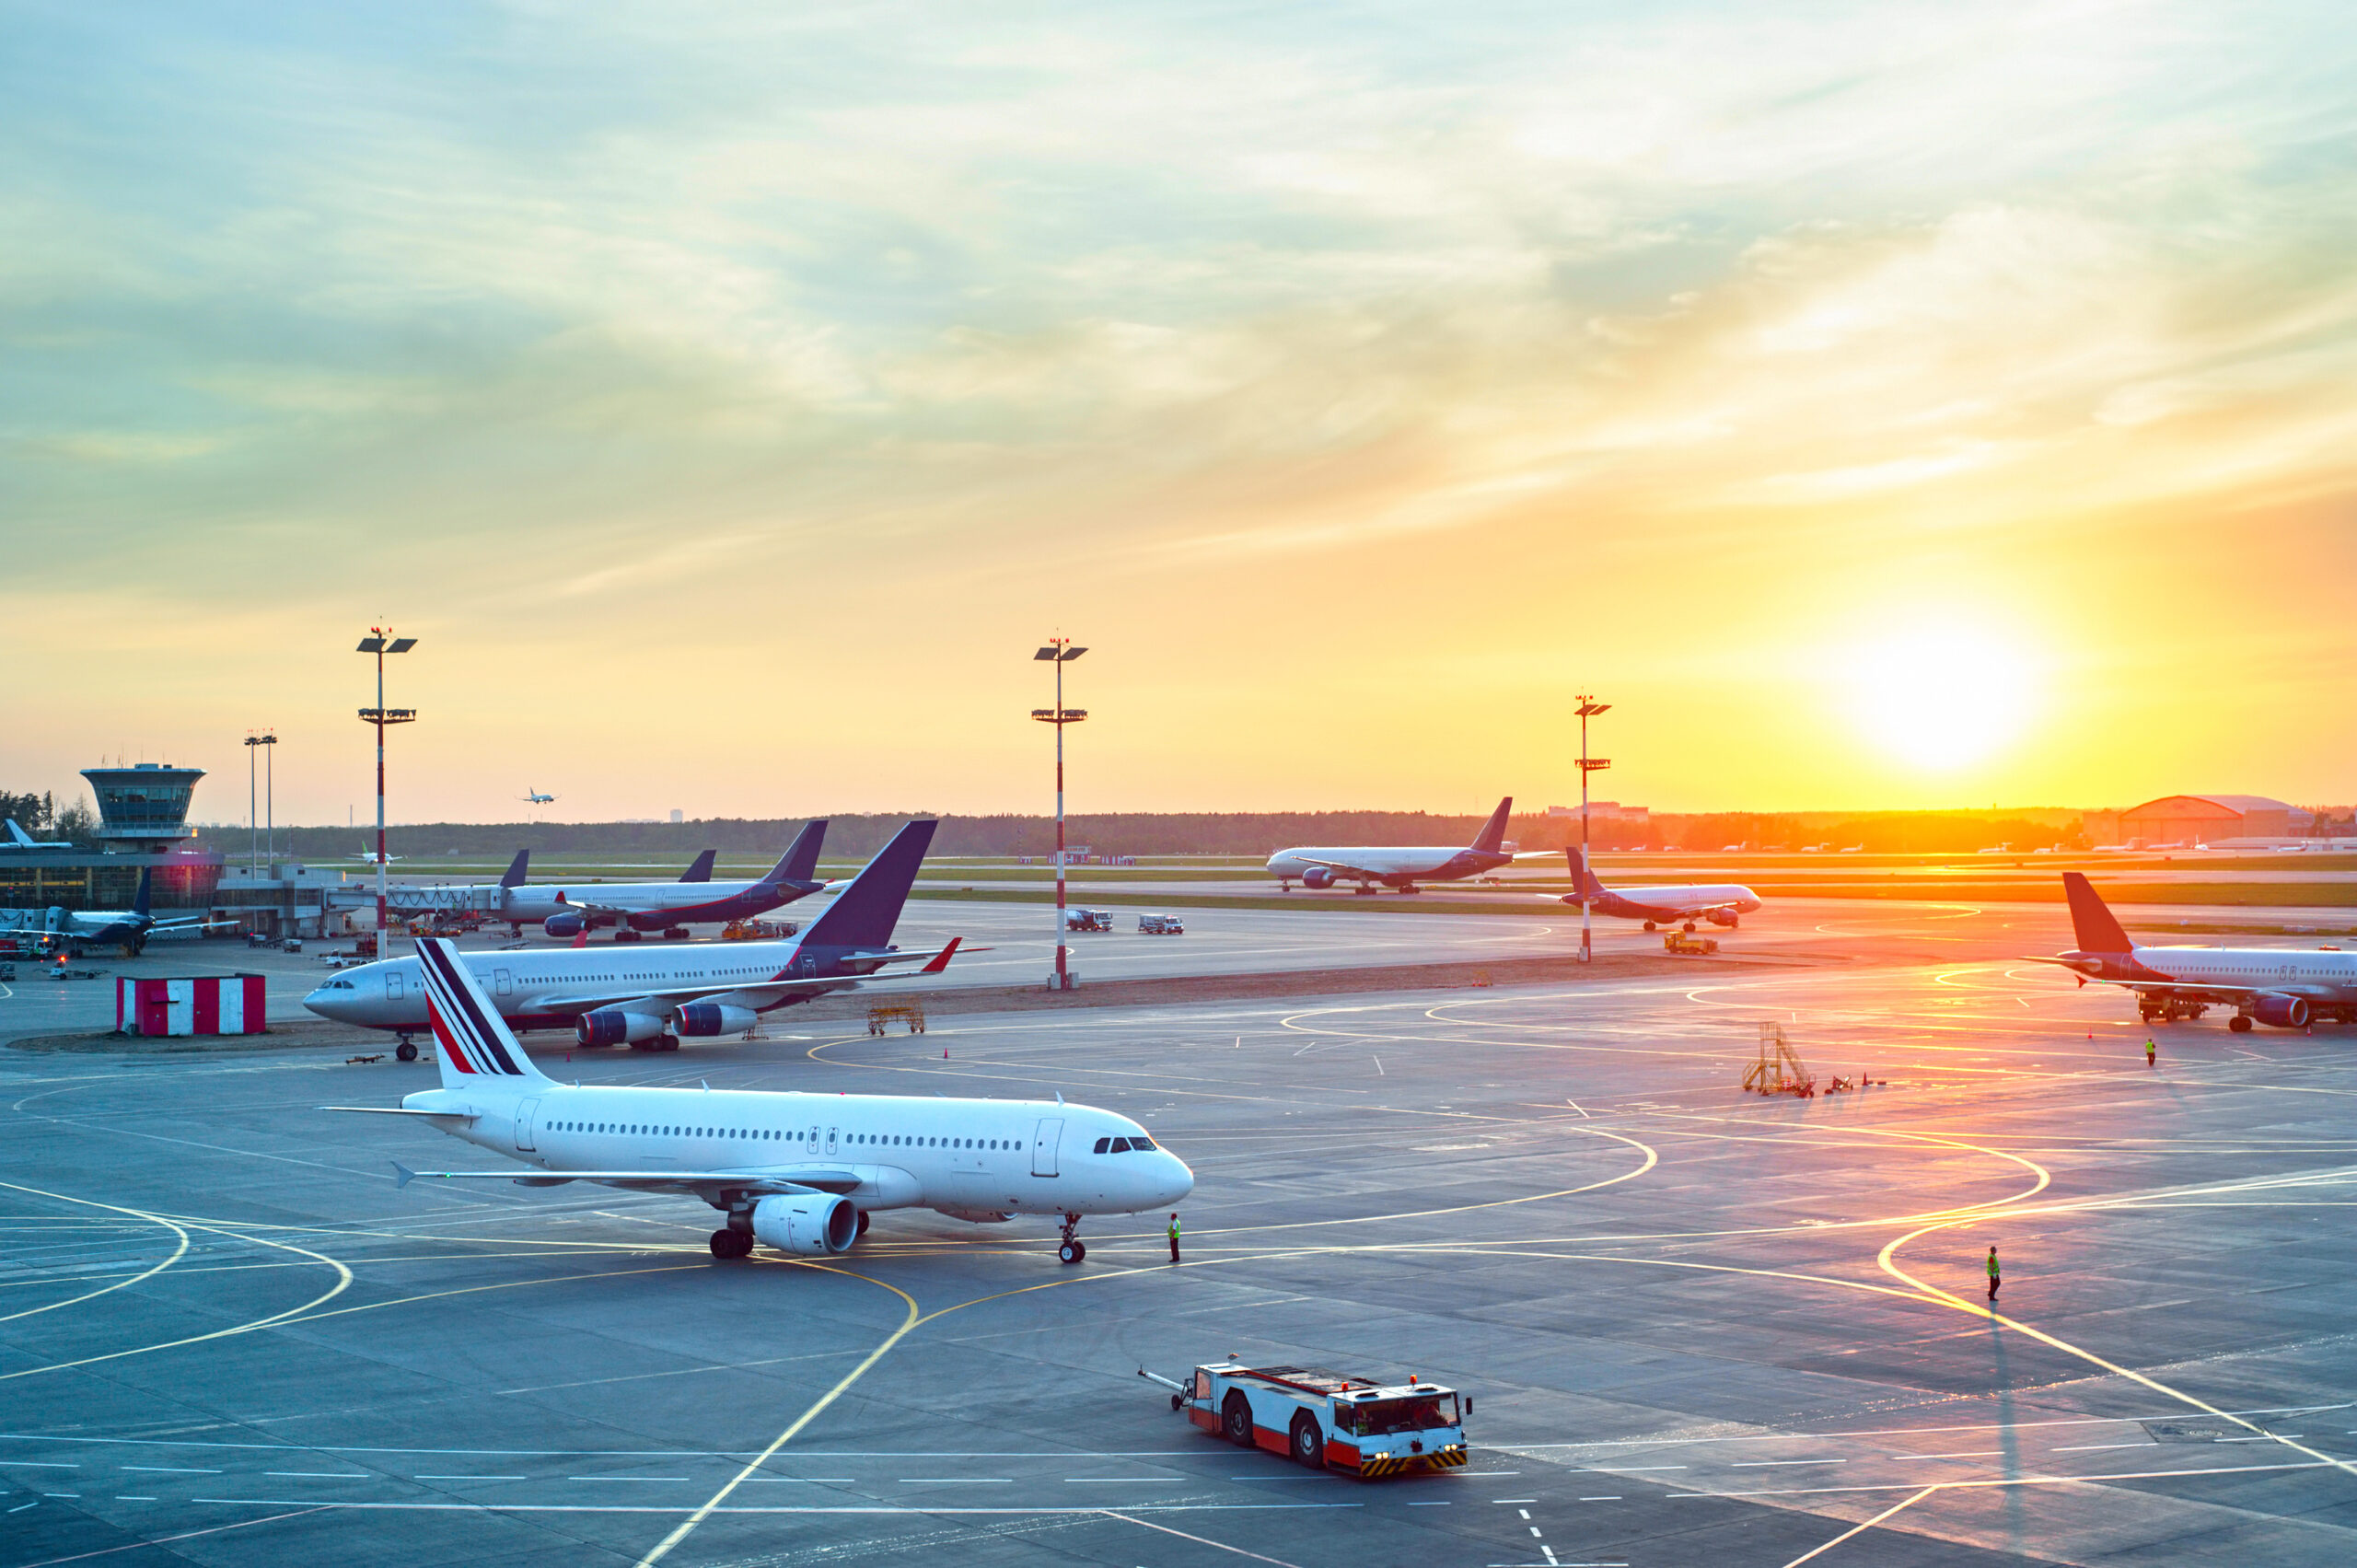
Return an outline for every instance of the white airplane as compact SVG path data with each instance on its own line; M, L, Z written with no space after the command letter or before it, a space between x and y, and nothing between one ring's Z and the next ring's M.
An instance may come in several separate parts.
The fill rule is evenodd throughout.
M555 795L538 793L528 785L527 796L518 798L524 802L536 805L552 803L558 798Z
M415 1179L510 1180L532 1188L584 1180L625 1190L696 1196L727 1217L708 1241L714 1259L745 1259L757 1241L795 1257L842 1254L868 1227L870 1210L924 1207L973 1223L1003 1223L1017 1213L1061 1215L1060 1261L1074 1265L1086 1255L1075 1231L1083 1215L1167 1209L1193 1191L1193 1173L1131 1119L1088 1106L1030 1101L567 1085L550 1080L532 1063L451 942L421 939L418 957L438 1054L442 1087L406 1096L399 1108L328 1106L325 1110L420 1118L435 1130L517 1160L529 1168L416 1172L394 1162L399 1186Z
M470 952L463 961L489 986L505 1023L520 1030L570 1028L582 1048L623 1045L652 1051L677 1050L679 1037L714 1037L749 1030L762 1013L848 988L894 964L919 963L924 973L941 973L959 946L957 939L937 950L903 952L890 943L894 929L938 822L924 819L906 824L797 938L646 948L607 947ZM401 1060L415 1058L410 1036L428 1028L418 958L379 959L339 972L305 997L306 1007L330 1019L396 1032Z
M842 886L817 878L815 874L829 819L816 819L807 823L776 864L757 879L714 881L711 877L714 852L706 850L684 876L673 882L540 884L523 882L524 851L501 883L499 916L516 924L538 921L550 937L575 937L600 926L615 927L615 941L634 942L650 931L678 935L693 923L722 923L750 919L806 896Z
M1298 847L1278 851L1266 862L1266 870L1280 878L1282 890L1290 890L1291 881L1299 880L1305 888L1322 890L1342 881L1356 882L1355 893L1373 895L1379 886L1391 886L1405 895L1419 892L1418 882L1462 879L1481 875L1522 858L1533 858L1545 851L1518 855L1501 847L1513 797L1504 797L1469 847Z
M2357 953L2334 947L2284 948L2180 946L2145 947L2134 945L2084 874L2062 873L2077 948L2041 962L2060 963L2078 973L2082 986L2089 978L2135 990L2141 1016L2145 1022L2199 1018L2212 1005L2235 1007L2229 1029L2247 1033L2258 1023L2282 1028L2305 1028L2312 1021L2357 1022Z
M363 844L353 858L367 865L380 864L377 853ZM382 857L382 863L389 864L400 861L407 857L387 854Z
M0 848L14 851L59 852L72 853L75 846L67 841L39 841L31 837L14 818L8 818L6 822L10 842Z
M118 947L125 957L137 957L151 935L157 932L233 925L235 921L211 919L201 913L158 920L151 912L152 868L142 868L132 907L126 911L75 911L54 906L47 909L0 909L0 932L29 944L41 954L66 953L78 959L86 947Z
M1698 919L1733 929L1739 924L1739 917L1764 908L1763 900L1747 887L1736 884L1655 886L1607 888L1585 865L1585 853L1575 845L1564 853L1577 891L1561 898L1562 902L1577 908L1585 897L1593 912L1615 918L1639 920L1649 933L1661 924L1680 923L1687 932L1693 932Z

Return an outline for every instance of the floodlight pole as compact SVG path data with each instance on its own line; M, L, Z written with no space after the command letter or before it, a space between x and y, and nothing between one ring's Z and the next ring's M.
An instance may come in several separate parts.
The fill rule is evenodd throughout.
M377 705L359 714L363 721L373 725L376 731L377 834L377 939L379 958L390 956L387 943L388 923L387 851L385 794L385 726L389 724L414 721L417 713L412 708L389 712L384 705L384 656L389 653L405 653L415 645L415 638L397 638L389 628L371 627L369 637L361 640L357 651L375 655L377 668Z
M264 819L269 848L268 862L275 868L274 816L274 748L277 738L273 733L263 736L261 744L265 748Z
M255 777L255 749L261 742L250 731L244 743L249 751L250 775L250 859L249 878L259 878L259 834Z
M1048 710L1032 710L1032 718L1056 726L1055 967L1050 988L1060 991L1072 988L1067 964L1065 912L1066 908L1063 726L1086 720L1086 711L1066 708L1062 699L1062 665L1082 656L1087 648L1073 646L1069 638L1051 638L1034 655L1035 661L1047 659L1055 665L1055 706Z
M1580 904L1582 916L1580 961L1584 964L1592 962L1592 902L1589 892L1593 876L1590 861L1590 819L1589 773L1610 766L1608 760L1592 759L1588 753L1588 719L1608 711L1610 704L1596 703L1591 695L1580 693L1578 713L1581 727L1581 752L1579 762L1581 784L1581 863Z

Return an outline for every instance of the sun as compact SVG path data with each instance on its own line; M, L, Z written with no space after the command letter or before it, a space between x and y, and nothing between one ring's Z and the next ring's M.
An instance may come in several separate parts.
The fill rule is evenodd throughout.
M1933 625L1908 629L1861 644L1848 656L1854 720L1874 744L1902 763L1927 772L1950 772L1984 761L2014 739L2028 723L2035 697L2032 664L2014 640L1968 627Z

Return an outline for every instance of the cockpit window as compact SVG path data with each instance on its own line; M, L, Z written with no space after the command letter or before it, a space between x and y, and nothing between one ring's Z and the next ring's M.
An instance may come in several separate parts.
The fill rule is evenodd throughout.
M1093 1152L1099 1155L1107 1153L1109 1149L1109 1139L1101 1137L1095 1142Z
M1133 1135L1130 1141L1132 1149L1140 1151L1151 1150L1157 1146L1150 1137L1141 1133Z
M1130 1152L1131 1145L1130 1140L1124 1137L1115 1137L1110 1142L1110 1152L1118 1153Z

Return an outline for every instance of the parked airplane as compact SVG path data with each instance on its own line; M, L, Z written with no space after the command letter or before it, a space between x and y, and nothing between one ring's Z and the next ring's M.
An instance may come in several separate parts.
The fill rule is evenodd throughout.
M14 851L71 852L76 847L67 841L40 841L31 837L14 818L6 820L10 841L6 845L0 847Z
M475 910L510 920L513 932L519 936L525 920L540 920L562 911L554 889L528 889L527 881L530 850L519 850L495 884L444 884L393 886L388 890L388 907L404 911L447 911ZM678 879L679 883L709 884L717 852L705 848Z
M1470 846L1460 848L1429 847L1299 847L1279 851L1269 859L1265 869L1279 877L1283 891L1296 879L1306 888L1322 890L1342 881L1354 881L1356 894L1373 895L1380 885L1391 887L1407 895L1420 891L1418 882L1461 879L1484 874L1522 857L1501 847L1513 797L1503 798Z
M818 819L807 823L774 866L757 880L711 881L712 851L708 851L676 882L518 885L504 892L499 917L517 923L538 919L550 937L573 937L600 926L616 926L615 941L633 942L649 931L678 937L692 923L719 923L754 917L829 886L813 877L829 820ZM694 897L681 893L682 882L696 886Z
M2132 942L2083 873L2062 873L2077 948L2041 961L2059 963L2078 973L2082 986L2091 978L2136 991L2140 1016L2145 1022L2199 1018L2212 1005L2235 1008L2228 1028L2248 1033L2256 1022L2283 1028L2305 1028L2313 1021L2357 1022L2357 952L2330 947L2298 948L2189 946L2142 947Z
M795 1257L842 1254L869 1228L869 1210L923 1207L972 1223L1004 1223L1018 1213L1061 1215L1060 1260L1078 1264L1086 1253L1075 1232L1083 1215L1164 1210L1193 1191L1193 1173L1130 1118L1080 1104L983 1099L563 1085L541 1074L506 1027L470 964L445 939L421 940L416 963L438 1050L442 1088L407 1095L400 1108L327 1106L326 1110L421 1118L436 1130L518 1160L533 1169L414 1172L395 1161L396 1179L509 1180L538 1188L583 1179L619 1189L696 1196L727 1217L708 1241L714 1259L744 1259L758 1241Z
M958 946L958 939L937 950L903 953L889 941L937 822L921 819L908 823L798 938L788 941L693 945L625 953L610 947L477 951L464 955L463 962L486 985L506 1024L519 1030L573 1028L580 1047L628 1044L637 1050L676 1051L679 1036L708 1037L747 1031L761 1013L853 986L891 964L922 963L925 973L941 973ZM417 957L364 964L340 972L306 996L306 1005L324 1017L399 1033L401 1059L415 1058L409 1037L428 1028L428 1016Z
M215 921L201 913L158 921L150 912L152 868L143 868L130 911L70 911L64 908L0 910L0 933L30 941L42 953L63 951L78 959L86 947L114 946L122 949L125 957L136 957L155 932L237 923L231 921Z
M1638 886L1608 889L1586 865L1584 852L1575 846L1564 852L1576 891L1561 898L1562 902L1576 907L1585 899L1594 912L1609 917L1642 921L1645 932L1663 924L1678 923L1689 934L1701 919L1729 928L1737 927L1740 915L1756 912L1764 903L1749 888L1736 884Z
M536 805L552 803L558 798L555 795L538 793L528 785L527 796L518 798L524 802Z

